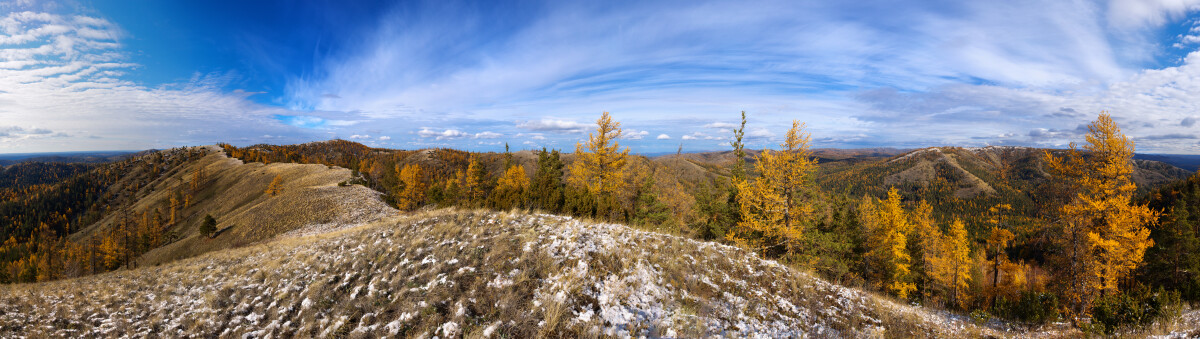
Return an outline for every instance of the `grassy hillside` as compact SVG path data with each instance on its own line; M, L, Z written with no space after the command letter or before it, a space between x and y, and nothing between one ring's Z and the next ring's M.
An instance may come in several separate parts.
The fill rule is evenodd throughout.
M450 209L399 217L356 228L213 253L171 264L57 282L0 286L0 336L107 336L122 333L134 335L262 336L447 337L559 337L644 336L691 337L709 336L930 337L1007 336L1003 330L974 324L962 318L903 305L853 289L841 287L733 247L555 216L454 210Z
M288 232L303 232L323 229L329 226L369 222L398 212L383 202L378 192L359 185L344 185L353 178L350 170L322 165L245 163L228 157L218 147L193 147L148 153L138 158L91 167L87 165L70 165L85 171L56 183L27 185L14 192L23 194L0 195L0 230L14 237L0 245L0 281L40 281L91 274L117 268L157 264L216 250L247 245ZM60 166L36 166L26 164L12 168L26 174L14 176L15 181L44 176L59 177ZM218 221L216 237L199 234L199 225L210 214ZM273 196L265 193L267 186L275 177L281 180L280 193Z
M136 193L138 200L120 212L110 214L91 226L71 235L77 241L112 228L123 215L139 215L146 212L167 210L172 196L185 191L196 176L200 177L191 205L179 210L177 223L167 230L178 240L144 254L136 264L151 265L215 250L246 245L303 228L317 228L330 224L348 224L368 222L397 212L382 202L379 193L358 185L338 186L351 178L350 170L321 165L280 163L271 164L249 163L230 158L217 148L204 146L205 157L172 170L169 175L147 185ZM218 222L216 236L211 239L200 234L198 228L205 215L212 215ZM274 197L265 193L266 187L277 176L283 179L282 192Z

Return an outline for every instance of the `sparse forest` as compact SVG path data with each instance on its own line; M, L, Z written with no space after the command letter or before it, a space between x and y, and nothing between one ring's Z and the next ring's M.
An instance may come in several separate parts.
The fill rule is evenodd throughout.
M1174 183L1138 182L1140 168L1132 159L1134 145L1107 114L1099 115L1082 146L1065 150L930 148L898 156L854 157L813 150L803 122L795 121L778 147L759 151L745 148L746 114L731 138L733 151L706 157L681 153L654 158L635 155L621 146L622 126L605 111L596 121L595 130L570 153L546 149L484 154L450 149L406 150L377 149L342 140L293 145L219 146L227 155L247 162L320 164L351 169L354 175L339 186L362 185L383 193L383 200L404 212L429 206L532 210L630 224L655 231L732 244L845 285L871 289L903 301L953 310L979 318L995 317L1030 324L1090 318L1094 321L1076 324L1087 331L1110 332L1176 315L1183 306L1200 300L1200 180L1195 175ZM137 255L174 241L172 230L205 182L203 173L193 173L191 185L150 209L134 214L124 209L138 189L198 155L184 148L101 165L23 164L0 171L0 233L6 240L0 250L0 282L32 282L91 274L133 264ZM116 227L75 240L67 237L109 213L120 214ZM279 195L284 179L275 175L264 194ZM207 215L200 233L212 237L217 222ZM1136 316L1120 316L1129 309L1140 309Z

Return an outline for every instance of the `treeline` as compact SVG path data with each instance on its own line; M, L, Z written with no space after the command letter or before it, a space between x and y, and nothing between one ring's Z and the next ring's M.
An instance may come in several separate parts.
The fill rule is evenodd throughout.
M220 145L228 155L247 161L316 163L352 169L354 178L344 184L361 184L385 193L385 201L402 210L412 210L425 206L507 209L529 209L665 228L678 232L693 233L683 222L697 218L694 214L673 212L672 206L692 206L694 200L683 185L671 178L668 171L656 169L647 158L630 156L627 149L620 150L617 141L622 134L618 124L605 113L598 123L602 130L593 134L592 139L573 154L564 154L557 150L543 150L526 153L530 157L520 157L509 151L501 153L473 153L449 149L414 151L374 149L353 142L341 140L284 146L264 145L237 147L227 144Z
M1200 178L1162 190L1148 204L1133 202L1137 188L1131 180L1133 145L1106 113L1091 124L1085 146L1062 151L1031 151L1022 162L1002 164L992 171L964 163L962 169L938 166L934 180L923 185L873 186L859 183L877 182L901 162L872 167L854 164L820 171L802 124L796 121L777 150L765 150L749 160L744 149L745 114L731 144L737 159L726 168L694 163L717 175L680 179L683 173L620 148L621 125L604 112L587 140L567 155L557 150L534 151L537 160L521 161L508 151L500 154L434 150L418 152L379 150L340 140L326 144L359 148L363 158L310 154L322 145L225 147L227 153L248 160L282 161L290 159L350 167L361 173L356 181L381 189L397 207L407 211L430 205L529 209L635 224L709 240L728 242L814 272L844 284L877 290L907 301L959 310L981 319L993 316L1033 323L1070 319L1087 330L1113 331L1124 326L1143 324L1170 315L1181 300L1197 300L1197 228ZM962 200L954 193L965 186L960 169L996 184L996 193ZM828 189L830 180L849 182L839 190ZM1008 176L1042 180L1008 180Z
M0 283L44 281L103 272L132 264L136 256L174 240L169 228L177 221L177 212L188 205L192 195L202 185L203 173L194 174L190 189L185 192L177 192L153 210L130 211L129 205L137 201L139 192L184 164L201 158L205 154L200 149L178 148L101 165L54 184L40 184L22 187L23 194L1 197L0 202L0 239L6 239L0 246ZM109 215L115 215L113 226L73 241L71 235Z
M18 189L29 186L54 184L61 182L78 174L86 172L96 167L92 164L72 163L24 162L5 167L0 167L0 190Z
M1179 285L1159 284L1160 291L1149 290L1134 273L1143 263L1146 251L1154 245L1150 229L1161 214L1158 210L1132 201L1137 188L1131 180L1133 145L1108 115L1103 114L1092 124L1082 151L1073 146L1065 152L1043 152L1041 161L1053 177L1037 190L1042 206L1036 219L1013 212L1013 205L999 203L970 216L982 220L972 233L957 216L949 222L935 220L932 205L921 198L904 202L896 187L890 187L885 200L866 194L854 208L859 228L842 228L857 249L852 256L842 256L858 269L848 274L870 287L902 299L974 312L973 316L986 317L987 311L1010 319L1038 322L1059 319L1060 313L1080 322L1080 326L1090 330L1112 331L1123 326L1144 324L1171 314L1178 301ZM819 228L823 215L812 211L831 199L822 196L811 178L817 169L808 150L808 136L796 121L777 151L764 151L755 158L756 175L733 175L737 224L724 238L749 249L820 270L821 255L808 254L832 236ZM1186 275L1177 269L1174 279L1182 281ZM740 161L734 173L742 173ZM1136 310L1137 316L1122 316ZM1187 227L1176 227L1178 234Z

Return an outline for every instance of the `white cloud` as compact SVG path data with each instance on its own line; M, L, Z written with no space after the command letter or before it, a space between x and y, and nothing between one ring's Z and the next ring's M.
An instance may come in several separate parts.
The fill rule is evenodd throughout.
M380 141L388 141L392 139L390 136L381 136L377 139Z
M657 140L668 140L672 138L667 134L661 134L656 137Z
M474 138L479 139L492 139L499 138L503 136L502 134L489 131L485 131L478 133L474 134Z
M777 135L766 128L758 127L756 128L752 128L746 132L745 137L748 138L761 138L765 139L769 138L773 138Z
M704 125L705 128L712 128L717 130L722 133L733 133L731 132L740 126L731 123L717 122Z
M368 135L360 135L354 134L356 135L352 135L348 138L353 139L367 139L372 138Z
M1169 20L1173 20L1183 17L1189 12L1200 9L1200 1L1194 0L1111 0L1108 7L1108 19L1111 24L1124 28L1133 28L1143 26L1160 26Z
M41 128L55 131L52 137L8 137L0 146L0 151L38 152L42 151L139 149L228 142L240 143L309 141L319 136L306 128L311 123L330 126L343 126L353 122L333 118L297 117L294 112L246 101L247 92L228 92L223 89L239 76L235 73L196 74L186 81L149 88L125 79L124 75L139 66L130 62L119 40L124 34L120 28L104 19L85 16L15 11L0 17L0 126L37 124ZM290 125L280 121L279 116L293 117ZM278 135L290 136L281 140Z
M567 133L575 133L582 132L588 129L589 125L572 121L551 119L544 119L537 121L528 121L517 124L518 128L542 132Z
M684 135L680 138L683 140L693 140L698 138L691 135Z
M624 129L622 132L622 138L630 140L640 140L649 135L648 131L632 129Z
M32 139L54 138L59 137L69 137L70 135L61 132L57 133L47 129L34 127L28 128L23 128L19 126L0 126L0 143L8 143Z
M437 140L441 140L456 139L468 136L469 134L458 130L452 129L447 129L441 132L434 131L428 128L423 128L417 132L418 136L425 138L434 138Z

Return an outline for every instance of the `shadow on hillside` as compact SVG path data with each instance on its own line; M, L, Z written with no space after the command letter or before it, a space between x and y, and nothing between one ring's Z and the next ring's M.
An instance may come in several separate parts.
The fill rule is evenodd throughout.
M225 227L218 230L210 237L210 239L214 239L218 237L222 234L235 227L237 225L232 225Z

